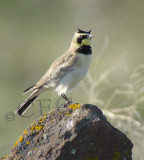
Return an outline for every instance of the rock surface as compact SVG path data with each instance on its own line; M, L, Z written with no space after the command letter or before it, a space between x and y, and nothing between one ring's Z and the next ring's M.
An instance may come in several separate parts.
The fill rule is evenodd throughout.
M13 160L59 160L132 160L132 149L133 145L131 141L120 131L112 126L106 119L102 112L97 106L89 104L85 104L81 106L80 104L72 104L68 107L63 109L63 111L55 110L42 117L41 117L31 124L29 128L25 130L23 134L16 143L11 152L7 157L2 159Z

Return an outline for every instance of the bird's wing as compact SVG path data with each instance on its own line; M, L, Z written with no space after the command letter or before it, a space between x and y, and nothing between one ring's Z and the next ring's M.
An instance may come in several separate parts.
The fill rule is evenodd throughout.
M76 59L75 57L77 57L73 54L68 53L70 54L65 54L60 57L53 62L50 67L47 71L37 83L34 87L36 90L36 88L40 88L46 83L50 83L51 81L53 84L55 80L55 82L57 81L61 78L67 73L72 71L73 69L73 64L76 62L73 62L77 60Z

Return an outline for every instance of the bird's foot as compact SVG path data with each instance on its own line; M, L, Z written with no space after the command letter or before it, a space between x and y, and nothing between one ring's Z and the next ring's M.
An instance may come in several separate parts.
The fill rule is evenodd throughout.
M61 94L61 97L68 102L66 103L68 104L72 103L72 99L67 97L65 94Z
M62 104L61 105L57 107L58 111L63 114L68 114L69 112L69 107L72 103L72 101L69 101L69 102Z

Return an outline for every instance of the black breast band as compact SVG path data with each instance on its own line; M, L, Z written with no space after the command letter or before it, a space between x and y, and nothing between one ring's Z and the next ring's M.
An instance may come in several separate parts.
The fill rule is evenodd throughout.
M84 54L87 55L93 54L92 53L91 47L87 45L84 45L80 47L75 51L78 53Z

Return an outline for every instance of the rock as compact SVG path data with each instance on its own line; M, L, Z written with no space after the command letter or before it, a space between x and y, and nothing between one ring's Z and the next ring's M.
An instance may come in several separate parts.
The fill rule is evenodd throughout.
M29 160L33 159L36 160L38 159L43 160L132 160L132 149L133 145L131 141L120 131L112 126L106 119L102 112L97 106L89 104L85 104L81 106L80 104L72 104L68 107L64 108L60 111L56 109L32 123L32 124L29 128L25 130L20 140L18 140L11 152L6 158L8 160L22 160L20 159Z

